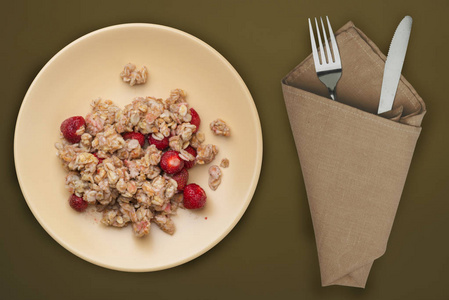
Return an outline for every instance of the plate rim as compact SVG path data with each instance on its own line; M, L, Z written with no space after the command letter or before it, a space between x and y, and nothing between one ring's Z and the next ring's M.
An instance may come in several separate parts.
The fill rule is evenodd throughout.
M150 272L168 269L184 264L197 258L213 248L229 234L240 220L247 209L255 193L259 180L262 166L263 150L262 129L258 112L254 100L247 86L240 75L227 59L210 45L198 38L188 33L178 29L164 25L149 23L125 23L105 27L92 31L76 39L65 46L49 59L34 78L27 91L22 101L17 118L14 131L14 163L16 174L22 194L27 204L33 215L42 227L57 243L76 256L95 265L112 270L127 272ZM145 27L165 30L180 34L200 44L211 52L227 66L242 87L246 96L250 98L250 109L255 118L254 118L256 133L256 146L258 151L256 153L256 165L247 194L247 198L239 213L235 217L233 221L223 233L215 238L208 246L180 260L167 264L155 267L133 268L121 267L97 261L88 256L84 255L69 245L53 232L41 217L30 202L30 196L27 192L22 181L23 174L19 174L18 149L17 142L19 138L18 133L24 109L29 100L29 95L38 80L45 71L57 58L74 45L92 36L108 31L120 29L128 27L132 28Z

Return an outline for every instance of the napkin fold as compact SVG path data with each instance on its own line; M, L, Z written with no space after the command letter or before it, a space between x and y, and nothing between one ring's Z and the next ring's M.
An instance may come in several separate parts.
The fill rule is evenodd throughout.
M343 73L336 90L336 102L329 98L327 88L319 81L314 68L313 59L310 55L287 75L282 81L285 102L302 170L313 223L323 286L338 285L365 287L370 270L374 261L385 253L388 240L411 162L416 143L421 131L421 123L426 110L424 101L402 75L392 111L376 116L379 101L384 68L386 58L372 41L350 21L335 33L342 61Z

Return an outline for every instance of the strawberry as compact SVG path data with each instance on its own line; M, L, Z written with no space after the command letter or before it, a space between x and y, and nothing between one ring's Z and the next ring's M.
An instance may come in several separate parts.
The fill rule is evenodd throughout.
M122 136L125 140L132 139L136 139L142 147L144 146L145 142L145 137L142 133L138 132L125 132L127 133L123 133Z
M82 197L79 197L74 194L72 194L69 199L69 205L75 210L79 212L82 212L87 208L88 204L86 201L84 201Z
M187 183L189 176L189 174L186 168L183 168L181 171L173 175L172 178L173 179L177 182L177 190L182 192L187 184Z
M150 144L155 145L158 150L162 150L166 149L169 145L169 139L168 137L164 137L164 139L160 140L155 139L151 136L153 135L151 133L148 137L148 140Z
M198 185L193 183L186 186L183 193L184 197L183 199L184 207L188 209L196 209L201 208L205 205L207 197L205 191Z
M197 160L192 160L194 161L184 161L184 166L186 169L190 169L191 168L195 165L196 161ZM196 157L197 154L195 149L193 147L189 146L184 150L186 151L195 157Z
M160 166L162 170L169 174L173 174L179 172L184 166L184 161L179 157L179 153L177 151L171 150L166 152L162 155L160 162Z
M201 120L197 112L192 108L190 108L190 113L192 118L191 119L190 123L196 126L196 128L194 132L197 132L201 122Z
M81 127L86 125L86 123L83 117L81 116L75 116L67 119L63 121L60 127L60 131L61 131L65 139L71 143L79 143L81 139L81 135L78 135L77 132Z

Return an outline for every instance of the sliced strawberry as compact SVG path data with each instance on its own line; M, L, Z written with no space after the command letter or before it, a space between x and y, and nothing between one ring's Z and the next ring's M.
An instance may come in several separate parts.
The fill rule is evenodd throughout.
M189 169L193 167L196 163L196 159L192 161L184 161L184 167L187 169ZM184 150L186 151L195 157L196 157L197 153L195 149L193 147L189 146Z
M183 193L184 197L183 199L184 207L188 209L196 209L201 208L205 205L207 197L205 191L198 185L193 183L186 186Z
M166 152L162 155L160 162L160 166L162 170L169 174L174 174L180 171L184 166L184 161L179 157L179 153L177 151L171 150Z
M162 150L166 149L169 145L169 139L168 137L164 137L164 139L160 140L155 139L151 136L153 135L151 133L148 137L148 140L150 144L155 145L158 150Z
M188 182L189 174L185 167L181 171L173 175L172 177L177 183L177 190L179 191L183 191Z
M79 212L83 212L88 206L88 202L84 201L82 197L79 197L74 194L72 194L69 199L69 205L75 210Z
M201 121L201 120L197 112L192 108L190 108L190 113L192 118L190 122L192 124L196 126L196 128L194 132L198 131Z
M79 143L81 139L81 134L77 134L77 132L81 127L86 125L85 120L82 116L75 116L67 119L63 121L60 127L60 131L61 131L65 139L71 143Z
M142 133L138 132L125 132L127 133L123 133L122 136L125 140L131 139L135 139L138 140L138 141L142 148L143 147L145 143L145 137Z

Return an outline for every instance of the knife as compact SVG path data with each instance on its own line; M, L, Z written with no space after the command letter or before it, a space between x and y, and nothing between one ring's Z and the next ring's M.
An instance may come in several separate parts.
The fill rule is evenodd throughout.
M406 52L410 35L412 24L412 18L409 16L405 16L402 20L395 31L389 50L384 70L380 99L378 110L378 114L391 110L392 108L397 89Z

